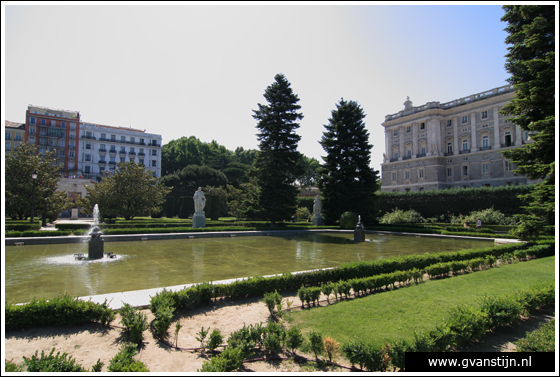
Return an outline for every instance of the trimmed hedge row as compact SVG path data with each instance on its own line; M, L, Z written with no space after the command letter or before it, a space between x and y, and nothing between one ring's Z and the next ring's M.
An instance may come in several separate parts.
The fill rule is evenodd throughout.
M74 234L72 231L24 231L20 232L14 231L5 231L5 237L8 238L31 237L46 237L67 236Z
M523 315L534 313L538 309L552 305L555 300L555 281L551 280L510 295L485 297L478 304L468 305L459 305L448 312L447 317L430 331L414 334L414 340L400 339L379 349L361 341L345 344L340 348L353 366L358 365L363 369L370 371L385 371L391 367L406 370L405 357L406 352L442 352L460 348L470 341L478 339L493 329L512 323ZM387 362L383 360L390 360L390 366Z
M12 223L6 222L5 226L5 230L8 231L24 231L33 230L37 231L40 229L41 225L41 221L32 224L28 222L24 223Z
M5 311L5 328L7 331L24 329L35 327L57 325L82 324L93 321L97 321L105 324L110 322L115 319L115 313L108 306L106 300L103 304L99 304L89 301L83 301L66 294L54 298L48 301L44 298L37 300L35 299L28 303L23 305L16 305L6 302Z

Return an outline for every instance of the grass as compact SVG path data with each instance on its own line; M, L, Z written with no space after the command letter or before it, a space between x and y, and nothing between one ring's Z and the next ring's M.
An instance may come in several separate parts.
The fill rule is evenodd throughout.
M342 301L325 307L287 313L283 316L290 324L300 326L304 334L313 330L320 332L324 336L331 336L342 344L361 340L381 346L386 342L392 342L400 338L412 339L415 330L427 330L432 328L443 319L449 310L459 304L475 304L482 296L497 296L509 294L517 290L525 289L535 284L553 279L555 275L555 257L548 257L498 267L445 279L431 280L421 284L347 301Z

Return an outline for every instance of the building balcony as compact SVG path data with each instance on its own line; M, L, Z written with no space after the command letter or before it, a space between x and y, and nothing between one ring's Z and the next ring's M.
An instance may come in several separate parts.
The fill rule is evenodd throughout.
M145 153L143 152L139 152L138 155L141 156L145 156Z
M116 155L117 151L112 149L108 151L110 152L109 153L114 156Z
M108 164L112 165L116 165L116 161L109 161Z
M126 156L126 151L119 151L119 156Z
M101 153L106 153L107 151L107 149L105 148L100 148L98 151Z
M392 158L391 157L390 162L395 162L399 160L398 158Z
M104 160L99 160L98 162L101 166L101 164L104 165L108 162Z
M470 153L470 149L466 150L461 150L460 149L459 154L463 154Z
M444 156L452 156L455 154L452 152L448 152L444 153Z
M129 155L136 155L136 152L134 151L129 151Z
M515 146L515 142L509 142L511 143L507 143L501 144L501 147L504 148L508 147Z
M417 158L426 157L426 154L425 153L421 153L416 155Z
M81 138L83 139L87 139L96 140L96 137L94 136L82 135Z
M479 150L482 151L486 150L490 150L493 148L490 146L482 146L484 147L480 147Z
M407 160L412 158L412 156L403 156L402 160L403 158L403 160Z

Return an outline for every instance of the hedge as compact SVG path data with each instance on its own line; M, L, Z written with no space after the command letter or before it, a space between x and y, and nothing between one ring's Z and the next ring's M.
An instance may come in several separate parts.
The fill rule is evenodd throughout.
M377 205L382 214L390 212L396 208L403 210L413 209L418 212L425 218L436 218L444 214L452 215L467 214L492 207L508 216L525 213L524 204L517 196L528 193L533 189L532 185L516 186L485 187L479 188L456 188L445 190L433 190L413 192L379 192Z
M36 327L57 325L82 324L92 321L97 321L105 324L110 322L115 319L115 314L111 308L109 308L106 300L103 304L99 304L89 301L83 301L66 294L49 300L43 298L38 300L34 299L29 303L22 305L17 305L6 302L5 311L5 327L6 331L13 330L27 329L32 327Z

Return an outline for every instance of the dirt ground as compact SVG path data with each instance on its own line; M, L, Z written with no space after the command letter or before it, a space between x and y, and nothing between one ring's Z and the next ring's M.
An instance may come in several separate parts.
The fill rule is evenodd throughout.
M226 340L230 334L246 325L266 322L269 318L269 313L265 305L257 299L234 300L223 300L194 311L176 313L182 326L178 335L177 346L182 349L173 348L155 339L150 330L144 332L145 343L137 358L144 363L151 372L172 372L181 373L195 372L201 368L204 360L208 360L213 354L183 349L198 347L200 343L194 338L203 326L212 329L219 329ZM7 332L4 346L5 358L19 364L23 362L23 356L31 357L37 349L40 356L42 349L47 355L54 346L56 352L66 352L85 368L89 369L100 359L104 364L102 371L106 372L110 361L118 351L121 343L129 340L128 335L119 326L109 327L98 324L90 324L82 326L59 326ZM533 330L554 317L554 307L541 312L537 315L523 320L511 327L507 327L490 334L486 338L464 350L474 352L508 352L515 351L515 347L512 343L525 336L525 332ZM339 356L337 362L346 368L323 366L318 369L311 363L302 363L291 360L245 362L241 371L262 373L303 372L323 371L348 372L349 363ZM302 304L292 291L285 299L292 301L294 306ZM169 330L171 343L175 344L174 334L175 322ZM153 318L150 310L143 310L150 322ZM111 324L119 325L120 320L119 315ZM313 360L313 355L301 355Z

